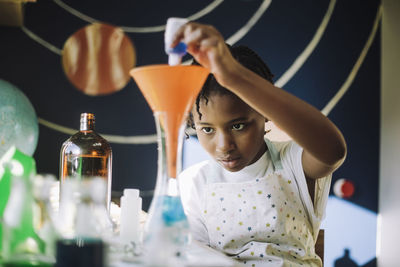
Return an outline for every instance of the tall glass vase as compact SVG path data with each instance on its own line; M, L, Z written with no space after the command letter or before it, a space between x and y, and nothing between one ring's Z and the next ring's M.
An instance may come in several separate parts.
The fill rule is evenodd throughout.
M181 168L181 154L185 120L189 111L209 72L201 66L181 66L154 65L132 69L130 73L152 109L154 115L157 130L158 150L158 168L155 192L150 206L148 220L145 227L144 240L144 259L149 266L178 266L183 265L184 257L184 248L190 239L189 225L182 206L177 178Z
M146 262L153 266L180 266L180 262L185 260L184 246L190 241L190 236L189 225L182 206L178 184L176 179L170 176L169 166L168 161L167 135L162 122L164 117L162 113L154 113L157 130L158 152L158 168L156 185L154 194L149 211L149 216L145 227L144 244ZM179 152L177 154L176 171L179 172L180 157ZM182 146L182 139L178 138L178 147ZM180 127L179 131L181 138L184 127Z

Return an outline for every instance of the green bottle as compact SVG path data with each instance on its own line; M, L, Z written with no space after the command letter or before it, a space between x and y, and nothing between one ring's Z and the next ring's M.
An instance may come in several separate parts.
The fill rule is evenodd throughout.
M11 180L12 174L9 168L6 168L7 164L11 164L15 161L19 162L23 168L21 176L28 177L31 175L36 173L36 167L35 162L33 158L26 155L17 149L13 146L6 152L0 160L0 219L1 217L0 223L0 227L2 222L3 214L9 198L11 187ZM0 228L0 241L2 240L2 226ZM0 242L0 252L2 251L2 242Z
M34 216L34 203L31 180L36 173L36 168L34 159L24 154L15 148L10 148L0 160L0 210L1 222L0 233L2 262L3 266L50 266L51 261L45 254L46 243L39 237L35 231L33 220Z

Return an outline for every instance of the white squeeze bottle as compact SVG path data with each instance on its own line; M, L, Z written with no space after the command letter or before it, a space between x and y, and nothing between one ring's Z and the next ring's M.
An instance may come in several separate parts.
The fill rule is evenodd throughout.
M181 64L182 57L186 54L186 49L187 47L185 43L181 42L179 44L172 48L170 47L176 32L183 25L188 22L188 20L183 18L176 18L172 17L167 20L166 28L164 37L165 47L165 51L168 55L169 56L168 60L168 64L172 66Z
M120 234L121 240L125 243L129 243L133 242L138 245L141 241L141 234L140 221L139 221L142 208L142 199L139 195L139 189L124 189L123 194L120 201L121 210L120 227Z

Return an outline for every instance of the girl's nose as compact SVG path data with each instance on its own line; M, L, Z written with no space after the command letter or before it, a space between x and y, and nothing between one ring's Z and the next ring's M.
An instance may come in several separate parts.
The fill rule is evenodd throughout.
M227 153L235 149L235 144L234 140L230 134L222 132L218 134L216 142L216 148L217 152L226 154Z

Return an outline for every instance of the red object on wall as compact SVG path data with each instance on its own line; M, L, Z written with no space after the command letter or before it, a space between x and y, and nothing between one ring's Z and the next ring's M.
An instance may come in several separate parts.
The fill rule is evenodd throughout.
M334 185L333 191L336 196L342 198L349 198L353 196L354 195L355 187L353 182L349 180L343 178L338 180L337 180Z

